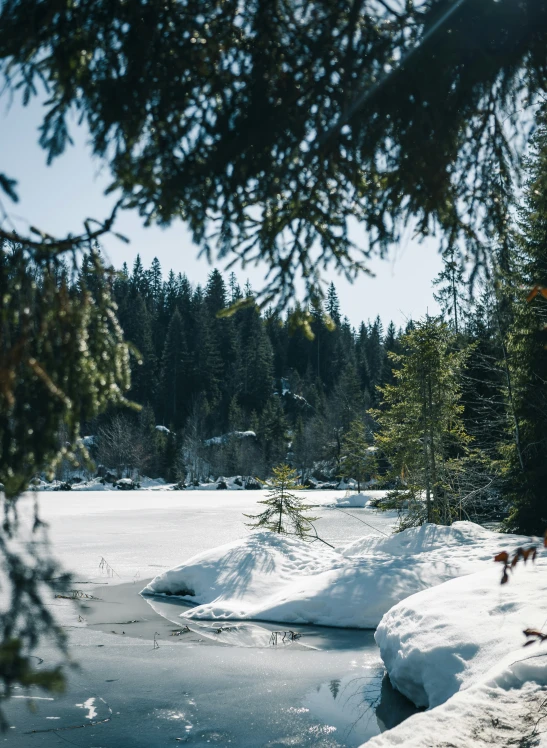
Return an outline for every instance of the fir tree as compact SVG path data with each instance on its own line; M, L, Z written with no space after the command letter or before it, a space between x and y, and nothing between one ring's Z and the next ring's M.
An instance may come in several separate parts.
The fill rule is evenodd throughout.
M514 273L508 288L511 292L513 317L507 340L507 356L509 377L507 395L513 401L507 404L514 409L514 437L510 451L507 489L514 506L506 525L513 530L525 533L543 534L547 523L547 511L545 499L545 487L547 483L547 352L547 291L547 131L547 116L543 113L540 127L535 135L533 153L527 164L528 176L525 194L525 205L520 214L520 230L514 263Z
M381 379L381 385L390 384L394 384L394 371L395 363L394 358L389 355L391 352L396 354L400 352L399 334L397 333L394 322L389 323L383 343L383 365Z
M269 484L268 498L257 503L265 505L267 509L256 515L244 515L254 521L247 524L254 529L267 529L279 534L294 535L303 540L318 539L312 523L319 518L304 515L311 508L292 492L303 488L298 482L298 477L293 469L285 463L273 468L273 476Z
M327 298L325 306L327 312L335 325L339 325L341 320L340 307L338 296L333 282L331 282L328 288L327 294Z
M470 441L462 421L461 386L462 369L470 351L453 349L454 336L447 325L438 319L428 317L402 338L405 355L390 354L400 367L395 373L395 384L380 388L382 400L381 409L372 413L381 427L375 441L391 462L391 475L400 481L404 489L392 495L398 501L408 502L409 510L402 518L402 527L427 521L450 525L455 515L457 504L462 495L458 493L459 477ZM421 499L425 493L425 504Z
M382 346L383 328L379 315L375 320L373 324L369 324L368 333L364 343L368 373L368 379L370 390L370 394L373 402L377 402L376 386L380 384L384 366L384 354Z
M131 375L132 379L130 394L135 400L142 404L153 401L157 390L157 361L153 343L151 317L141 294L137 294L135 298L126 300L126 305L119 310L126 337L136 348L136 352L132 359Z
M259 421L258 429L255 429L259 438L263 453L264 460L267 465L271 465L279 462L285 459L287 450L287 438L288 424L286 419L281 401L279 397L270 397L267 402L260 416Z
M157 309L161 303L163 294L163 283L161 265L157 257L154 257L150 268L148 272L148 285L153 306L154 309Z
M146 276L140 255L137 254L133 267L132 274L130 280L130 286L132 294L136 296L140 294L144 296L146 295L147 285Z
M440 289L432 295L439 304L444 315L457 335L460 331L466 297L463 290L465 286L463 263L458 257L454 246L450 243L442 254L443 263L444 267L432 284Z
M181 315L176 308L168 327L161 365L161 408L163 412L162 421L164 425L173 425L176 429L182 425L188 384L188 355Z

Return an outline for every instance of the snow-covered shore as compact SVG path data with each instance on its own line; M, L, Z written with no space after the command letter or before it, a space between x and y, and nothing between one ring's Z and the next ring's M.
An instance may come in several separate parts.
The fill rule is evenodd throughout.
M547 726L547 654L537 645L523 650L523 628L542 628L547 621L547 560L539 558L535 566L518 564L507 585L500 586L501 568L492 559L500 550L512 551L535 541L531 538L494 533L470 522L459 522L450 527L426 525L389 537L367 536L338 551L270 533L258 533L197 556L176 568L159 575L142 591L144 595L158 594L181 597L198 604L183 617L220 620L251 619L377 629L376 638L392 684L417 705L429 709L371 741L370 748L393 746L428 746L509 745L504 739L530 735L538 746L541 730L534 723L544 718ZM446 737L432 743L432 736L446 733Z
M221 477L197 484L183 485L179 483L169 483L161 478L152 478L135 474L132 479L126 478L116 480L113 473L109 473L109 479L81 474L76 471L66 480L46 480L44 476L33 481L28 490L40 492L75 491L117 491L121 488L131 488L136 491L241 491L267 490L267 483L262 484L255 478L240 476ZM373 489L357 492L352 481L349 485L342 480L338 483L317 481L314 488L308 486L300 493L308 495L312 493L314 497L312 503L319 506L337 506L345 508L362 508L372 505L385 497L388 491ZM333 491L338 495L332 500Z
M319 543L310 544L294 538L267 532L262 532L198 555L184 564L157 576L143 591L144 595L160 594L179 597L199 605L184 617L221 620L248 619L277 621L287 623L309 623L339 627L376 628L385 613L400 601L416 593L492 565L492 558L506 542L506 538L469 522L458 522L450 528L429 524L387 537L368 536L352 543L340 552L332 550ZM526 539L514 537L509 543L514 547Z
M371 748L386 748L397 745L412 746L427 745L426 736L442 732L448 741L439 745L463 746L506 745L547 746L547 712L547 646L535 643L524 649L524 629L544 630L547 623L547 559L540 557L534 565L519 563L512 573L508 584L500 585L501 571L499 565L447 582L439 587L421 592L397 604L383 618L376 632L376 640L393 685L416 704L430 709L372 741ZM523 546L535 540L508 535L499 537L508 551L513 547L516 539Z

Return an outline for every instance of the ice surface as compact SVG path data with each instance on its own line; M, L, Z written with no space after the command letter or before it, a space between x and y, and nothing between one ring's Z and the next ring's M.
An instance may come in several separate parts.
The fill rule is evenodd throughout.
M52 701L36 701L37 712L27 710L28 698L8 702L8 716L12 727L6 745L23 748L33 745L48 748L69 743L85 748L147 748L184 743L197 747L254 748L264 745L310 748L355 748L385 725L375 713L397 713L399 699L390 688L382 687L378 706L378 688L384 672L371 632L317 629L302 638L307 647L252 648L185 644L183 637L161 637L159 650L150 641L91 630L70 601L54 600L51 605L69 634L70 652L81 669L69 672L69 686L65 694L55 694ZM200 552L250 535L243 512L255 513L263 492L73 492L39 493L40 514L49 524L55 553L75 574L75 587L91 591L93 580L110 587L134 581L137 572L143 580ZM372 531L360 521L335 510L321 508L320 534L337 545ZM353 514L388 533L395 518L366 509L355 509ZM55 651L43 642L36 652L48 667L56 661ZM21 499L21 516L32 514L32 496ZM88 710L81 706L93 697L94 720L87 720ZM98 566L102 556L115 571L112 577ZM109 628L119 630L121 607ZM19 694L44 696L43 692L32 689Z

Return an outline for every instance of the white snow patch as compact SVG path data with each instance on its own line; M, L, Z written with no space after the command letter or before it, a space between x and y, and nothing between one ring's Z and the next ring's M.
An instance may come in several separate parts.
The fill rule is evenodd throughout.
M319 543L310 544L297 539L263 531L194 557L184 564L158 576L142 591L146 595L160 594L177 596L198 603L196 608L184 613L184 617L209 620L266 620L289 623L310 623L339 627L375 628L383 616L392 606L417 592L491 564L493 555L508 544L508 539L469 522L458 522L450 528L428 525L388 537L369 536L354 542L341 552L336 552Z
M547 621L547 561L541 558L535 566L518 564L507 585L500 586L501 567L491 562L489 568L419 593L393 607L383 618L376 632L376 639L393 685L418 706L433 707L444 702L457 692L474 684L509 652L514 651L517 658L524 642L523 629L528 627L541 629ZM531 539L508 535L499 537L500 547L513 548L527 543Z
M232 437L240 439L251 438L256 438L256 432L248 430L250 431L234 431L220 436L212 437L204 441L204 444L208 446L215 445L220 445L224 444L229 441Z
M366 748L392 748L396 746L407 748L461 748L483 748L495 746L535 746L539 748L547 748L547 738L545 734L547 686L547 670L544 657L539 659L508 663L507 659L497 666L479 683L455 695L442 705L431 710L412 716L396 727L366 742Z

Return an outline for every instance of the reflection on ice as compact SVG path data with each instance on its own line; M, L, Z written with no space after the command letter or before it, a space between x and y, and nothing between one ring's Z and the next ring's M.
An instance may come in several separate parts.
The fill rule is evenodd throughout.
M318 672L334 651L346 651L356 655L348 662L351 672L321 683L304 695L302 702L283 710L293 719L307 718L309 723L305 730L307 737L303 746L317 739L317 745L358 746L381 732L398 724L416 711L415 707L400 694L393 689L378 656L371 631L249 621L230 622L197 620L184 617L184 610L194 606L179 599L171 599L163 597L143 597L156 613L173 622L179 628L188 626L189 630L220 645L247 648L266 648L271 651L271 632L289 627L302 636L293 642L278 636L278 649L293 650L296 657L297 650L308 650ZM241 654L240 664L243 669L253 670L253 656L250 651L248 655Z
M219 644L241 647L272 647L272 632L286 632L288 636L279 635L276 640L279 648L289 647L301 649L324 650L358 650L365 645L374 646L373 634L370 630L333 628L321 626L269 622L263 621L213 621L184 618L184 610L190 610L195 606L180 599L161 596L153 597L143 595L143 598L157 614L170 621L180 630L186 628ZM293 641L288 631L293 631L300 636Z
M350 675L324 683L308 693L304 700L305 707L315 716L320 718L335 729L338 740L345 745L360 745L381 732L398 724L416 711L415 707L400 694L393 689L383 667L371 666Z
M97 711L94 705L95 703L95 699L96 698L92 697L88 699L83 703L77 704L75 706L87 710L86 719L93 720L97 715Z

